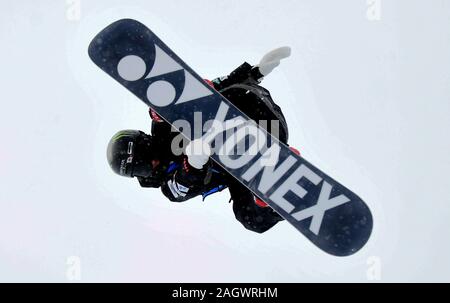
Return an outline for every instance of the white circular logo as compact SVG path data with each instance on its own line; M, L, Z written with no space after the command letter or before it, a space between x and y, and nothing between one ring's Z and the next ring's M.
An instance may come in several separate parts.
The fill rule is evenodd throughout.
M145 75L146 67L145 61L141 57L134 55L129 55L122 58L118 64L117 69L119 74L124 80L131 81L135 81L141 79Z
M158 107L162 107L170 105L174 101L176 96L176 92L175 88L172 84L167 81L161 80L153 82L148 88L147 91L147 97L150 102Z

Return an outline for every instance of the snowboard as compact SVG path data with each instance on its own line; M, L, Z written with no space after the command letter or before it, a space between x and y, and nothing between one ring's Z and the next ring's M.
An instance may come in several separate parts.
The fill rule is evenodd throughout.
M370 210L363 200L350 190L333 179L302 157L294 153L285 145L249 118L219 93L210 86L159 38L153 32L140 22L130 19L122 19L111 24L101 31L90 43L88 51L90 57L95 64L155 111L165 120L178 130L189 140L201 138L213 146L214 154L210 157L214 161L261 199L265 202L321 250L335 256L346 256L354 254L366 244L372 231L373 221ZM236 147L245 140L244 152L236 153Z

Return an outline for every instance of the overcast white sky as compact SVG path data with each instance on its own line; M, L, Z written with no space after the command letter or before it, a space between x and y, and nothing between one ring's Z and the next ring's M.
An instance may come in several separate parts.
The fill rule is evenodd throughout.
M450 144L450 2L445 0L382 0L379 15L370 0L326 1L210 1L88 0L76 1L2 1L0 16L0 89L2 142L0 150L0 281L48 281L69 282L80 277L81 281L202 282L365 282L379 279L383 282L450 281L450 180L448 176ZM293 55L263 82L285 112L291 133L290 144L300 149L304 157L353 190L367 202L373 211L375 224L373 236L365 248L352 257L336 258L321 252L286 222L261 235L246 231L234 218L227 190L202 202L200 198L181 204L171 204L156 190L141 190L136 182L115 176L106 163L105 151L108 140L117 130L131 128L149 131L150 127L146 106L95 66L87 57L87 46L93 36L110 23L124 17L135 18L148 26L204 78L225 75L244 61L255 64L265 52L278 46L291 45Z

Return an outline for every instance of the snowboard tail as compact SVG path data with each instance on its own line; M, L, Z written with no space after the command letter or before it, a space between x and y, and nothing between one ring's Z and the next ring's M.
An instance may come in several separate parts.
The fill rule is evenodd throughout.
M234 130L236 137L254 136L260 140L255 140L256 153L248 153L239 157L231 156L227 139L214 141L216 153L210 157L265 202L323 251L336 256L346 256L354 253L363 247L370 237L373 223L371 212L368 207L357 195L293 152L284 144L256 124L224 97L212 88L147 27L137 21L130 19L123 19L113 23L100 32L92 41L89 47L89 55L95 64L130 91L189 139L203 137L211 141L223 135L225 131ZM219 123L211 126L205 134L194 122L200 117L202 121L212 120ZM186 121L190 127L177 127L179 121ZM246 129L245 136L241 130Z

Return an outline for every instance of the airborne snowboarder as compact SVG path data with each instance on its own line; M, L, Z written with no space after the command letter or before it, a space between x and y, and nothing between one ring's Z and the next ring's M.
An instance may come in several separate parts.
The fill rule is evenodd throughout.
M165 195L172 201L185 201L200 194L204 197L229 187L235 216L247 229L262 233L284 219L321 250L335 256L349 256L360 250L369 240L373 226L373 218L369 207L358 195L301 156L287 145L288 131L286 122L280 109L272 100L269 92L258 84L266 76L290 54L289 48L280 48L265 55L255 67L245 62L227 77L216 79L211 82L205 81L150 29L139 21L131 19L121 19L110 24L93 38L88 49L89 56L97 66L155 112L150 111L153 121L151 136L139 131L124 131L117 134L109 144L108 159L114 171L121 175L137 178L143 187L160 187ZM267 123L272 120L279 122L274 126Z
M172 140L179 134L154 111L150 108L149 112L152 120L152 127L150 135L138 130L126 130L120 131L112 137L107 149L107 159L114 172L120 175L128 177L136 177L142 187L161 188L162 193L172 202L182 202L200 195L204 197L227 188L229 189L236 219L243 224L245 228L262 234L283 219L263 201L254 196L252 192L237 181L219 166L209 159L209 154L189 152L190 146L186 147L184 154L176 155L172 150ZM290 55L290 47L282 47L269 52L261 59L259 64L253 66L245 62L227 76L205 81L224 96L239 109L255 121L277 121L278 129L274 130L272 123L267 130L277 136L280 141L287 144L288 138L288 130L285 118L281 110L272 99L269 92L258 84L283 60ZM292 148L297 153L299 152Z

